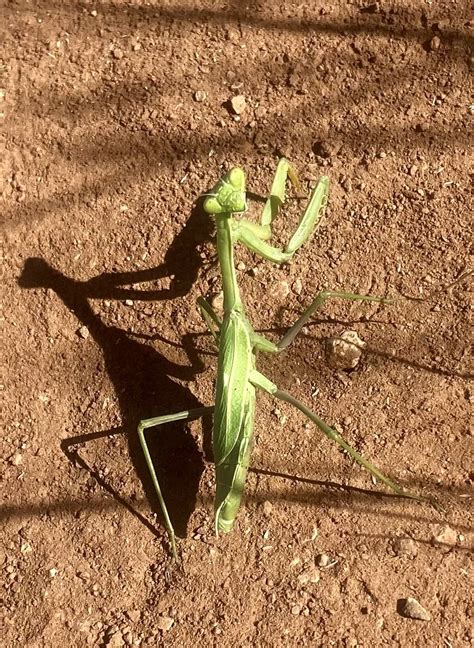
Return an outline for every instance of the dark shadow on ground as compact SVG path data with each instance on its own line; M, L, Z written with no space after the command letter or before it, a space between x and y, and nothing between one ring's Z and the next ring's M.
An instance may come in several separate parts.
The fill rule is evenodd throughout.
M435 20L429 20L426 7L421 3L413 3L409 9L393 5L388 8L380 7L371 11L370 6L375 7L375 2L354 9L351 14L334 21L327 10L316 15L312 11L304 17L287 5L271 10L271 16L265 13L265 4L253 2L242 2L235 0L231 5L221 9L198 8L191 2L165 6L161 2L132 5L118 5L114 2L101 2L100 11L109 26L119 27L124 23L147 21L152 26L171 30L172 34L182 34L200 25L206 25L225 28L229 27L262 29L271 32L292 32L304 34L314 33L357 34L369 34L384 37L402 36L407 39L417 39L423 42L430 34L439 32L439 23ZM17 0L12 7L14 12L57 12L61 15L83 14L82 28L96 29L96 18L84 10L82 2L64 2L60 0L36 0L34 8L24 0ZM469 43L472 39L468 31L468 8L453 7L452 16L465 16L466 31L442 25L442 34L450 43L463 42Z
M83 180L79 195L68 186L54 194L36 198L31 192L23 203L4 209L4 217L9 227L24 222L34 213L37 218L96 199L104 194L149 178L162 165L173 166L189 157L207 159L211 149L218 153L241 155L248 151L249 142L258 142L277 154L275 132L281 137L287 129L291 137L278 143L284 150L294 141L296 149L307 153L318 140L321 125L316 115L329 115L350 100L355 107L362 107L367 100L387 101L386 91L418 82L419 68L404 64L377 75L370 65L364 74L355 75L354 84L347 92L332 92L329 72L319 70L321 61L306 56L301 74L314 91L308 98L308 106L303 110L304 122L299 122L301 107L297 107L298 115L287 107L277 121L270 115L268 119L238 128L229 120L226 126L190 132L184 139L182 129L169 128L166 118L158 116L156 128L144 132L137 116L138 106L148 106L150 100L168 93L167 73L162 77L126 78L125 72L118 73L115 81L98 79L94 87L85 86L49 93L47 100L41 99L41 110L46 120L63 120L72 127L91 116L105 115L108 123L116 123L117 134L98 132L78 142L60 137L60 148L63 160L79 165L85 177L94 166L93 181ZM288 8L270 14L260 5L234 3L223 9L201 9L190 3L163 7L161 3L134 6L102 2L100 12L104 26L120 28L135 21L145 37L152 30L169 32L173 38L185 38L186 30L202 29L227 30L231 24L246 34L253 29L300 33L317 39L320 34L339 34L348 44L324 55L329 71L336 65L348 70L358 66L360 55L353 51L353 36L375 35L386 41L390 52L390 41L413 39L420 43L420 55L424 56L423 43L437 33L442 35L443 49L420 60L424 78L446 66L464 65L467 84L472 40L466 17L465 28L452 29L445 25L440 33L435 20L431 26L426 15L427 9L422 3L408 8L393 6L364 13L363 8L349 7L347 16L335 18L309 11L304 19ZM344 144L336 155L353 161L370 145L382 150L402 147L407 154L415 148L430 148L434 143L445 149L455 145L468 149L468 113L457 123L439 121L420 132L408 117L401 133L393 124L361 123L359 119L345 120L344 126L334 136ZM32 4L19 0L6 10L7 20L20 21L22 13L51 12L58 19L75 20L75 35L97 29L97 19L79 3L48 0ZM262 67L280 86L300 60L282 61L277 58ZM262 73L253 60L238 71L248 86ZM213 69L213 76L221 74L217 81L225 87L227 68ZM20 101L14 111L24 119L32 119ZM463 8L453 8L450 25L456 15L462 26ZM223 119L219 109L213 108L211 122ZM113 162L119 170L111 173L103 172ZM328 95L317 91L322 87L331 89ZM390 60L379 62L381 70ZM146 164L140 164L140 155L146 159ZM400 111L410 108L400 103Z
M250 469L250 473L257 475L261 484L265 481L265 490L245 494L245 501L259 504L265 501L296 503L314 507L324 507L336 510L351 510L357 513L421 523L440 523L450 518L452 513L468 512L471 506L472 494L470 487L440 485L437 481L426 478L422 480L416 478L404 481L404 486L417 489L421 492L435 492L442 497L441 503L445 509L445 514L435 510L427 503L415 503L415 512L388 507L381 509L380 504L390 502L397 504L406 503L413 505L410 501L384 491L362 488L327 480L320 480L256 467ZM44 504L36 502L19 506L9 505L2 507L0 514L1 521L11 518L21 519L33 516L40 516L47 512L65 512L73 515L80 511L101 512L123 506L139 519L153 534L157 532L144 515L150 506L148 500L139 499L132 502L123 497L80 456L75 444L81 444L100 438L107 438L112 434L122 434L122 431L105 430L91 435L83 435L64 440L61 446L74 462L88 471L105 491L112 495L113 499L93 498L86 500L60 500ZM285 480L298 487L297 491L293 486L283 488L266 484L268 477L273 483L276 478ZM453 521L452 524L460 531L469 532L471 527ZM200 499L205 504L212 505L206 496ZM306 485L307 489L303 490L300 485Z
M132 299L152 301L173 299L187 294L197 278L202 261L198 251L201 244L210 239L213 227L213 220L202 210L202 200L199 200L192 210L190 216L167 250L163 263L156 267L139 271L107 273L103 273L81 284L81 289L88 298L119 299ZM142 290L124 286L146 282L152 282L166 277L173 277L169 289L149 290Z
M150 346L132 339L122 329L106 325L93 310L88 300L92 296L107 296L107 287L114 296L114 275L106 275L98 279L95 288L91 291L89 282L76 281L65 276L40 258L29 258L25 263L19 282L22 288L40 288L53 290L69 309L88 330L94 340L102 350L107 372L112 382L119 401L122 422L121 430L126 435L130 457L136 472L155 511L160 514L159 508L140 445L137 430L138 420L168 413L203 406L188 390L172 379L191 381L203 367L197 357L193 358L190 365L179 365L170 361ZM189 431L181 424L171 424L161 428L158 434L149 433L151 453L177 535L185 535L187 521L195 506L196 495L203 468L202 455ZM184 284L189 288L195 266L191 262L191 269ZM131 273L125 278L133 284L134 278ZM183 283L175 294L183 294ZM73 450L67 454L77 462L77 456L72 457ZM166 291L166 299L171 296L170 291ZM161 274L164 269L154 269ZM65 441L62 449L67 450ZM119 283L124 278L119 276Z

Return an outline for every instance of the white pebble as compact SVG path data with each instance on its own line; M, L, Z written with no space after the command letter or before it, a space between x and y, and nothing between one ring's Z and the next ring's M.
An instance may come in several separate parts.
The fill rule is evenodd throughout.
M246 99L244 95L237 95L233 97L232 97L230 101L231 106L233 111L236 115L240 115L241 114L245 111L246 107Z
M89 331L87 327L85 326L81 326L78 330L77 332L80 337L84 339L87 339L89 336Z
M356 367L362 354L362 349L367 345L358 335L356 331L348 330L342 333L338 338L332 338L327 341L326 346L326 352L329 365L335 368L342 369L352 369Z
M164 616L159 616L157 620L157 625L158 629L164 632L166 632L170 630L174 623L174 619L172 617Z

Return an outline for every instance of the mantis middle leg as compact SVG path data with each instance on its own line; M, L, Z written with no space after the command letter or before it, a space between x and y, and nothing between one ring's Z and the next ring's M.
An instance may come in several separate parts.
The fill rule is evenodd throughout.
M332 298L354 301L365 301L386 304L392 303L391 299L369 295L363 295L352 293L325 290L318 293L314 299L292 326L288 330L278 343L274 343L255 333L255 348L261 351L277 353L283 350L290 345L317 309L324 305L327 300Z
M278 399L290 403L308 417L325 435L347 451L350 456L398 495L421 501L431 502L427 498L405 491L373 464L366 459L337 432L329 426L312 411L286 391L280 389L262 374L255 370L250 379L252 384ZM390 303L390 300L376 296L332 291L323 291L318 294L310 305L290 328L277 345L260 335L255 335L255 347L261 351L274 352L279 352L286 348L292 342L315 311L329 299L334 298L344 299L352 301L368 301L382 303Z

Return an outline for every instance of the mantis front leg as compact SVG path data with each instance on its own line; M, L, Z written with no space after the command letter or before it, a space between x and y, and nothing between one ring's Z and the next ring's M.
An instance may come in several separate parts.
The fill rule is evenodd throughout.
M289 261L299 247L305 243L317 227L327 201L329 189L329 179L323 176L313 190L307 207L294 233L284 250L272 246L266 242L272 235L271 226L277 215L285 199L285 188L287 176L299 190L300 185L296 173L286 159L280 159L269 196L262 213L260 224L255 224L243 219L235 223L234 233L235 239L241 242L261 257L279 264Z

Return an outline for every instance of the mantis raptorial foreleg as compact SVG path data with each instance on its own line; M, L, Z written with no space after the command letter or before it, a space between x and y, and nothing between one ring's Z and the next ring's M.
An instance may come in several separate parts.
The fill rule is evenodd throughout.
M277 215L280 207L285 198L285 188L287 176L299 190L300 185L296 174L286 159L282 159L279 163L269 196L265 205L259 225L242 218L234 224L234 238L263 258L281 264L289 261L299 247L306 241L316 228L326 205L329 181L327 177L322 177L312 192L306 209L295 231L284 251L265 242L272 236L271 226Z
M322 178L312 193L308 206L300 222L285 249L280 249L265 242L269 237L265 229L259 230L259 226L242 219L234 224L234 238L243 244L261 257L279 264L288 262L297 250L308 238L315 229L322 214L327 195L327 178Z
M287 176L300 194L301 186L297 174L286 158L283 158L279 160L268 198L263 209L260 220L261 225L265 227L272 224L279 212L279 210L285 199L285 189ZM271 237L271 230L269 226L269 234Z

